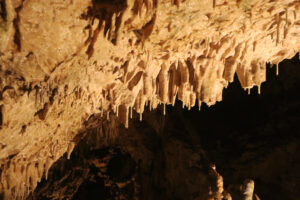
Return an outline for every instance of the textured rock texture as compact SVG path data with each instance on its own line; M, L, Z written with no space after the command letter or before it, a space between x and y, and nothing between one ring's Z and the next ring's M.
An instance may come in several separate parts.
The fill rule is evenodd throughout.
M180 102L176 102L175 107L167 107L167 116L162 116L163 106L154 111L145 110L143 122L139 122L138 115L135 113L128 129L124 128L114 115L109 121L103 121L98 115L90 118L89 124L95 124L89 127L82 140L75 148L69 161L66 154L50 168L48 180L43 179L34 192L30 195L29 199L168 199L180 199L184 200L195 199L228 199L253 199L292 200L299 199L300 162L300 133L299 129L300 111L300 96L297 92L300 87L300 60L286 61L281 64L281 76L277 79L274 68L268 74L268 82L262 86L263 93L259 96L255 90L250 96L240 89L240 85L236 82L225 91L224 101L213 107L204 106L201 112L196 108L190 110L182 109ZM111 126L112 121L115 121L114 130ZM109 134L113 129L116 133Z
M209 105L222 100L222 90L231 82L236 73L243 88L250 88L265 81L266 63L276 64L285 58L291 58L300 48L300 0L183 0L95 0L91 1L73 0L60 1L56 0L1 0L0 7L0 111L0 159L1 171L0 192L5 199L22 198L35 188L43 175L47 176L49 167L66 152L70 153L80 138L79 132L86 129L88 119L92 114L109 115L112 111L127 127L129 117L133 110L139 113L141 119L145 104L152 109L161 104L174 104L176 97L183 102L183 106L192 107L198 102L199 108L202 101Z

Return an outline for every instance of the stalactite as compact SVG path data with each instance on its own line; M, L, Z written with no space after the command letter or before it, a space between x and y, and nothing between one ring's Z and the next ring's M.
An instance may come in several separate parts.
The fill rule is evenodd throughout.
M126 106L125 119L126 119L125 124L125 128L128 128L129 124L128 114L129 110L128 106Z
M109 120L109 111L107 111L107 120Z
M132 119L132 112L133 114L132 106L130 106L130 119ZM151 108L151 104L150 102L150 106Z
M278 13L276 16L277 29L276 33L277 31L276 35L277 33L276 40L276 46L277 46L279 42L280 32L280 17Z
M18 22L7 22L7 30L3 31L1 23L0 52L1 79L0 104L0 127L7 137L3 135L3 144L8 145L7 149L16 149L18 145L10 144L12 138L23 138L27 149L35 149L37 138L52 137L43 148L49 148L49 154L42 156L43 162L38 163L38 176L30 174L33 170L24 169L26 184L30 184L28 176L32 177L32 183L40 179L41 170L47 172L52 164L59 156L58 151L67 151L70 157L77 130L87 128L82 125L87 117L100 112L102 118L105 113L108 121L112 112L122 120L126 127L135 110L141 118L146 105L152 110L162 103L165 111L167 105L175 104L176 99L182 100L182 106L191 109L198 101L199 111L202 102L210 106L222 99L222 92L229 82L233 82L236 73L243 88L250 89L256 85L260 94L262 83L266 80L264 61L276 62L276 75L279 74L278 63L299 50L299 32L297 28L299 24L299 2L287 3L282 0L265 2L261 1L236 1L237 7L229 1L219 1L215 0L205 3L194 0L188 2L184 1L131 0L129 1L74 1L71 6L62 6L58 9L57 4L46 1L37 1L33 6L31 1L23 5L22 13L12 8L20 18ZM0 192L5 188L22 187L13 185L6 177L9 173L13 174L18 172L2 168ZM39 110L43 111L43 107L47 107L47 116L35 117ZM1 158L10 157L6 150L1 150ZM22 45L22 52L15 51L15 45ZM284 33L280 29L285 16ZM21 40L16 44L17 39L16 30ZM44 20L50 16L52 20ZM41 8L46 12L40 13ZM18 135L22 129L22 136ZM53 17L53 12L58 15ZM57 123L61 124L59 129ZM26 163L33 161L29 159Z
M75 146L75 144L76 143L72 142L68 145L67 154L67 159L70 159L71 154Z

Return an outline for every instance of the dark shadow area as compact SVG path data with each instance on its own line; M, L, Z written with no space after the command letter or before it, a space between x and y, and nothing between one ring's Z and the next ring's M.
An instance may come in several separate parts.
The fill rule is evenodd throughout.
M286 199L299 199L300 195L295 191L300 191L300 172L296 169L300 169L300 157L299 155L300 145L300 62L297 55L293 59L284 61L279 65L280 73L277 77L275 67L267 70L267 82L262 84L262 95L257 94L257 88L253 88L250 95L245 91L241 90L240 85L236 79L234 83L229 85L228 89L224 90L223 101L211 107L203 106L200 113L196 107L189 111L183 111L183 116L189 120L188 124L197 132L201 135L201 142L211 161L215 163L218 167L218 171L224 178L225 185L241 182L247 178L252 179L256 182L255 190L261 199L271 199L275 200Z

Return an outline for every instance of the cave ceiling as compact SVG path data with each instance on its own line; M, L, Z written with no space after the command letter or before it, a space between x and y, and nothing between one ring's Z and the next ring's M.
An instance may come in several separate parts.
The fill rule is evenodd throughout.
M276 67L276 73L280 75L278 65L282 60L294 57L300 50L300 0L111 0L68 0L64 1L54 0L43 1L35 0L0 0L0 161L1 171L0 192L4 199L22 198L34 190L43 176L47 178L49 169L66 151L69 156L89 125L89 119L96 115L109 120L114 115L126 128L133 113L137 113L142 121L145 105L152 111L162 104L164 115L166 106L173 105L177 99L182 102L182 106L190 109L203 103L210 106L222 100L223 90L237 77L243 89L257 88L258 93L263 92L260 85L266 81L267 66ZM212 166L212 172L216 178L220 176ZM115 122L111 120L111 130L113 134ZM216 195L222 191L215 190Z

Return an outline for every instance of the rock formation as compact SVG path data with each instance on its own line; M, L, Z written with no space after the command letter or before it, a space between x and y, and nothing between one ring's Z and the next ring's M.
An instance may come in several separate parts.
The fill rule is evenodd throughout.
M236 81L224 91L224 100L216 105L211 107L204 105L199 113L197 106L190 110L181 108L181 102L177 101L174 107L170 106L166 107L167 116L163 116L163 105L159 106L156 110L149 112L149 105L146 109L141 123L137 113L133 113L133 119L129 121L129 129L121 125L116 116L112 114L109 121L96 115L90 118L88 122L89 126L81 134L82 139L73 151L68 161L66 152L51 168L47 180L43 179L28 199L120 199L200 199L204 199L221 197L235 200L244 199L247 189L253 188L248 180L255 180L253 199L292 200L299 199L300 156L299 152L300 148L299 126L300 114L300 97L298 93L300 86L300 59L284 60L280 65L281 72L279 77L275 77L276 71L275 67L267 72L268 81L261 86L264 92L259 96L254 88L250 95L240 89L240 84Z
M110 120L110 113L114 113L127 128L128 120L134 111L139 113L141 119L146 104L153 110L160 104L166 105L174 104L176 99L182 100L183 106L190 108L198 104L199 110L202 102L211 105L222 100L222 90L231 82L236 73L243 88L249 89L257 85L259 92L261 83L266 79L266 62L276 66L283 59L293 57L300 49L300 0L126 0L71 0L63 1L51 0L47 1L31 0L0 0L0 87L0 161L1 171L0 192L5 200L26 197L36 186L43 176L47 178L49 167L66 152L70 155L75 145L83 137L79 134L87 129L89 117L98 114ZM110 128L114 129L114 120Z

